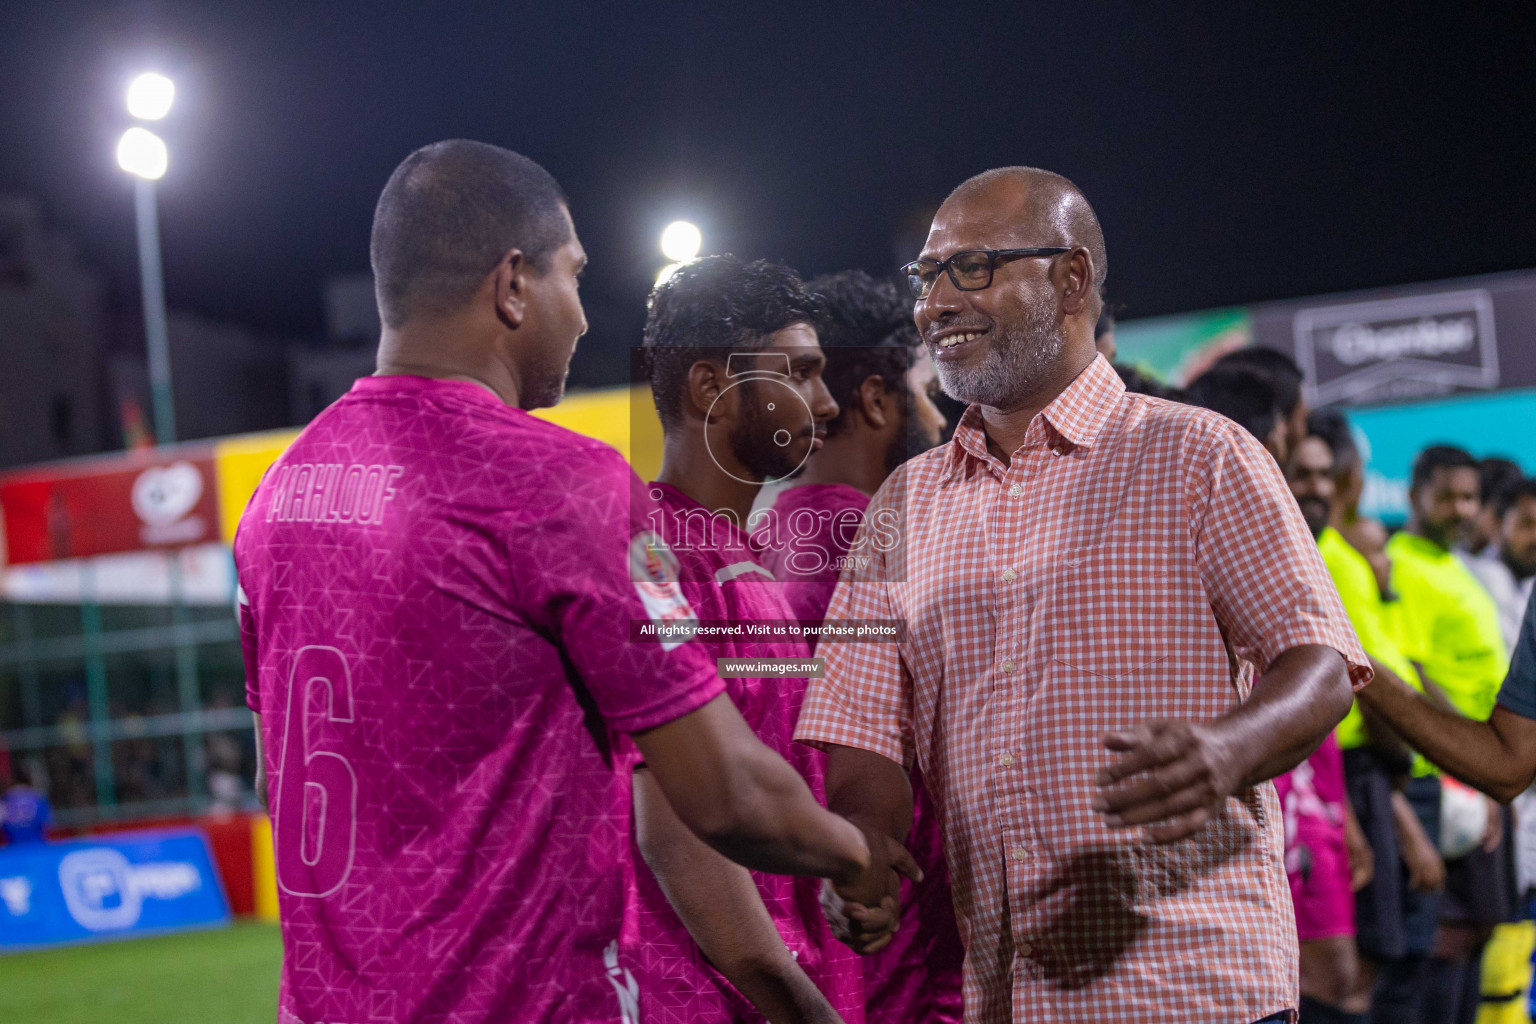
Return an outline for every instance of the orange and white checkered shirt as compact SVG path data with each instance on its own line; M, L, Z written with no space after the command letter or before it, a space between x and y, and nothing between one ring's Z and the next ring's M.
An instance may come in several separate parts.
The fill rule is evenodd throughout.
M1270 455L1237 425L1211 412L1127 392L1110 366L1099 357L1034 420L1008 466L989 454L978 407L968 410L950 443L906 463L873 499L855 555L828 612L828 619L903 619L908 631L902 643L823 643L827 676L813 681L796 732L802 742L862 748L908 765L915 754L940 808L957 912L966 941L965 1018L970 1024L1115 1021L1242 1024L1297 1006L1297 938L1282 853L1284 823L1270 782L1230 798L1220 817L1189 840L1159 847L1135 830L1111 831L1091 807L1096 772L1113 759L1101 737L1151 718L1214 719L1247 698L1254 676L1283 651L1305 643L1331 646L1346 658L1356 687L1370 680L1368 663L1284 479Z

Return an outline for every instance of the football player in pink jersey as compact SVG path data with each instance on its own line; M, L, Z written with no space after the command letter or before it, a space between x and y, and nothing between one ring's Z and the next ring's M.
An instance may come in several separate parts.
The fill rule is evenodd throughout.
M652 294L643 354L665 436L663 465L649 493L661 506L660 532L679 561L682 592L704 626L784 628L794 617L770 571L759 563L745 528L762 484L787 477L809 457L838 408L820 379L824 359L815 333L822 309L803 289L795 271L780 265L715 255L686 264ZM638 871L640 915L632 952L647 1024L692 1024L696 1022L862 1022L864 999L860 958L837 941L819 910L819 881L753 873L728 862L695 838L663 799L648 764L635 775L636 840L649 871ZM823 792L824 756L791 740L806 684L803 674L727 678L727 691L759 738L793 764L818 796ZM795 636L755 636L745 633L698 640L718 658L808 659L811 645Z
M826 446L809 460L796 485L781 492L773 506L772 531L756 535L764 545L763 559L781 581L794 613L802 620L821 622L870 498L899 463L939 444L946 422L929 393L935 382L933 364L912 322L911 303L891 283L878 281L860 270L818 277L806 286L827 305L827 320L819 334L828 360L824 377L841 411L828 425ZM938 812L915 764L911 772L915 819L907 844L926 876L921 883L905 883L900 897L903 919L889 946L865 958L866 1008L870 1021L908 1021L918 1024L957 1024L961 1020L963 948L955 920Z
M576 282L586 260L557 183L532 160L479 142L445 141L415 152L394 171L376 210L371 253L383 325L377 371L315 419L266 475L244 514L235 543L248 688L271 805L285 953L278 1014L282 1022L637 1021L640 991L619 942L633 912L628 733L646 761L658 795L708 848L758 869L824 875L858 887L871 861L869 843L855 826L823 810L799 774L751 734L698 644L631 641L631 627L693 615L676 583L677 560L649 527L654 506L616 451L527 414L559 400L576 339L587 329Z

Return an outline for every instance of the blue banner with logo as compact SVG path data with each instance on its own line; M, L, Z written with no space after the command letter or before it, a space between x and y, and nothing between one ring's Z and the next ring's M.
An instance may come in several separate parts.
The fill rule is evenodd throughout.
M231 913L204 833L194 828L119 834L99 839L0 847L0 952L227 924Z
M1520 464L1527 473L1536 472L1536 433L1529 426L1536 423L1536 390L1509 390L1483 395L1465 395L1431 402L1349 409L1347 413L1367 463L1366 482L1360 511L1396 526L1408 517L1408 487L1411 465L1418 453L1431 444L1444 443L1464 448L1477 458L1497 456L1510 458Z

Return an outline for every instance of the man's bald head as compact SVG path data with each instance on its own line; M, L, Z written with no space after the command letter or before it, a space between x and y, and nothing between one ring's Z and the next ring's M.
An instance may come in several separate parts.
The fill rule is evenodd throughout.
M371 242L371 258L382 321L394 328L415 317L446 314L468 299L509 250L519 249L535 271L546 271L551 254L570 239L572 232L563 191L550 174L533 160L508 150L480 142L458 139L430 144L410 154L393 172L377 203Z
M944 208L959 203L984 205L993 215L1024 230L1029 240L1019 242L1020 246L1080 246L1088 250L1095 277L1095 290L1102 296L1108 270L1107 253L1101 227L1094 210L1074 183L1059 174L1029 166L1008 166L981 172L957 186L945 201ZM1093 313L1096 320L1103 303L1101 298Z
M1091 207L1070 180L1029 166L989 170L962 183L937 210L913 276L919 283L913 318L933 357L938 380L952 398L1006 413L1023 410L1043 397L1049 402L1095 358L1094 329L1103 306L1102 286L1107 263L1102 233ZM952 260L960 252L1019 250L982 262L972 257L960 274ZM935 264L948 267L948 272L923 278Z

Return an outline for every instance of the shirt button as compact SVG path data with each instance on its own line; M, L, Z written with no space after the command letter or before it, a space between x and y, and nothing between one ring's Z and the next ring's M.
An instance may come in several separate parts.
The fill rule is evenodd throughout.
M998 764L1004 767L1008 767L1012 766L1014 762L1014 758L1012 754L1008 752L1003 752L998 758Z
M1017 578L1017 574L1014 569L1009 568L1002 572L1001 577L1004 582L1012 582Z
M1051 453L1053 457L1059 457L1063 455L1063 452L1059 449L1052 449Z
M1016 667L1014 662L1010 660L1006 660L1001 663L1000 668L1003 673L1012 673Z
M1026 957L1030 956L1033 950L1031 943L1024 941L1018 943L1016 947L1018 955Z
M1016 484L1010 486L1007 493L1009 497L1017 498L1022 495L1022 489L1020 485Z
M1016 861L1024 861L1028 859L1028 850L1022 846L1016 846L1011 851L1011 857Z

